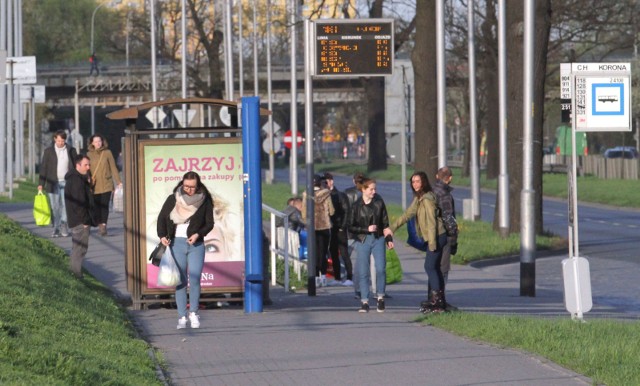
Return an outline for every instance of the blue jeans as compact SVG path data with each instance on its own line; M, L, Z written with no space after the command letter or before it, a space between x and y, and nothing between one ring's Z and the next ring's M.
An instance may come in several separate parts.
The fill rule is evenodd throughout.
M199 302L201 290L201 276L203 268L205 252L204 243L199 239L195 244L191 245L187 243L187 239L178 237L173 240L171 246L171 250L180 271L181 284L177 286L175 296L179 317L187 316L187 287L189 284L189 296L190 312L197 312L199 308Z
M66 209L64 197L64 190L66 183L65 181L60 181L54 189L54 193L48 193L49 200L51 207L51 212L53 219L53 224L55 232L59 231L61 223L67 223L67 218Z
M443 274L441 268L441 263L443 251L443 247L447 244L447 236L445 232L437 237L437 246L435 251L427 250L424 265L425 272L427 273L429 287L433 290L444 290L444 283L445 285Z
M355 245L357 253L357 267L358 283L361 295L361 300L364 302L368 301L369 295L370 271L370 254L374 257L376 277L376 295L380 298L384 297L386 282L386 260L385 241L383 237L376 238L372 235L367 235L363 242L356 240Z

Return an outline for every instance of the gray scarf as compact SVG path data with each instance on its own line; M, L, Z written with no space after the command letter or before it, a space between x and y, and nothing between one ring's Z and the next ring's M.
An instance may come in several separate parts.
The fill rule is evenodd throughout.
M175 194L176 202L174 209L170 212L170 219L176 224L182 224L187 223L204 201L204 193L197 193L191 196L184 194L183 190L179 189Z

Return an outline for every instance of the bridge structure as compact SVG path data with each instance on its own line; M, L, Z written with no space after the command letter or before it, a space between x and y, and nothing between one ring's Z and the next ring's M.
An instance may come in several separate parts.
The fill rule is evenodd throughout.
M151 68L147 65L112 65L101 67L99 75L90 75L89 66L39 66L37 70L38 84L46 86L46 98L58 106L74 106L77 92L79 106L121 106L141 104L152 100ZM323 80L314 85L314 101L321 103L333 103L360 102L364 95L361 82L352 80L335 79L331 80ZM178 97L181 91L181 71L179 67L165 64L156 67L156 89L159 100ZM272 103L289 105L291 100L290 87L290 70L284 66L272 68ZM297 77L299 87L297 99L300 104L303 99L303 85L304 73L300 67ZM259 97L264 104L267 100L266 85L259 90ZM267 72L259 72L258 76L261 84L266 84ZM253 88L244 87L245 94L253 95ZM237 84L234 89L239 90Z

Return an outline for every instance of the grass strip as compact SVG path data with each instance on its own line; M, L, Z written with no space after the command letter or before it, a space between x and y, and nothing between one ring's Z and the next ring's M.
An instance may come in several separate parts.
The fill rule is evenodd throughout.
M74 279L68 268L68 256L53 243L35 236L22 228L4 215L0 216L0 283L0 384L14 385L87 385L91 384L112 385L159 385L163 383L157 377L155 363L149 355L149 344L136 336L136 332L124 309L118 304L109 289L88 275L82 280Z
M610 386L635 385L640 384L640 347L637 343L637 337L640 332L640 325L634 322L600 319L589 320L585 323L577 322L570 319L544 318L517 316L501 316L462 312L453 312L439 315L419 318L422 322L458 335L504 347L520 349L547 358L555 363L591 378L597 384L605 384Z

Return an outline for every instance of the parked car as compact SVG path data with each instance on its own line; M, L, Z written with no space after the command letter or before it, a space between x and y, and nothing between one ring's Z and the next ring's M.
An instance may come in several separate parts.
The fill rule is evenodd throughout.
M619 146L607 149L604 153L604 158L617 158L634 159L639 157L638 152L635 147L629 146Z

